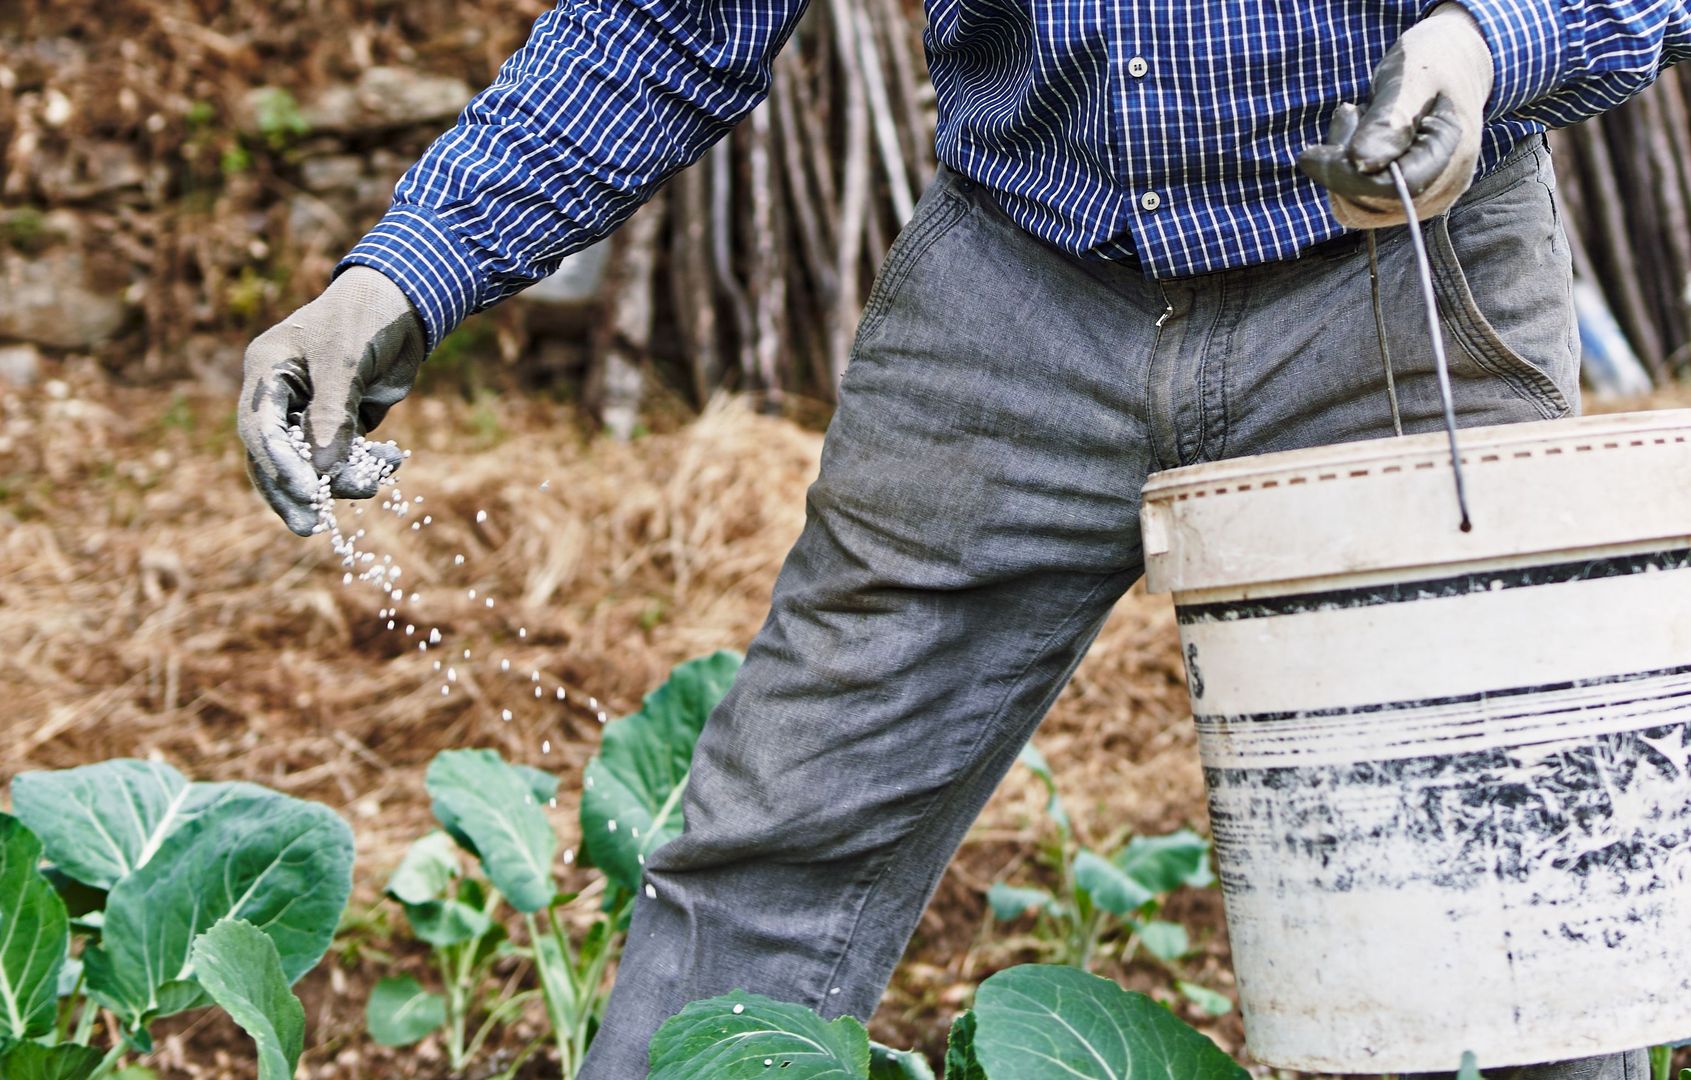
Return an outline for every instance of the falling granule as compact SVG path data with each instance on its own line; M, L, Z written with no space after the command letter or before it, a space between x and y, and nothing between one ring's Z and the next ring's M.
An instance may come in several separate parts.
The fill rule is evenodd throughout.
M418 647L420 651L426 651L427 647L427 642L419 642Z
M534 695L537 700L543 696L543 688L536 686L534 689Z
M477 589L472 588L467 591L468 599L474 600L477 596Z
M413 502L417 504L421 504L424 500L423 496L419 495L414 498Z
M502 659L500 662L501 672L509 672L510 668L510 663L508 659Z
M347 586L351 584L354 576L350 572L343 575L342 584L343 586Z
M433 662L433 669L437 672L441 670L442 662L438 659Z
M469 660L471 657L471 650L465 649L462 655L464 660Z
M829 992L830 996L837 995L841 993L841 987L833 987Z
M438 644L441 640L441 635L438 628L431 628L428 638L428 644Z
M419 530L421 526L421 522L413 522L410 527L414 531Z
M588 700L588 705L590 709L595 710L599 709L599 703L595 697L590 696Z
M404 593L402 589L396 588L393 588L390 593L391 598L397 602L404 598ZM413 602L415 602L415 596L413 596Z
M546 480L540 483L539 488L540 491L544 491L548 490L550 481Z
M512 720L512 712L508 709L503 709L501 715L503 720L508 722Z
M478 510L475 517L476 524L482 523L486 521L488 516L485 510Z
M584 787L591 790L594 786L594 779L590 776L584 776Z
M744 1004L736 1004L732 1010L735 1015L740 1014L744 1012Z
M407 624L403 632L408 636L414 635L415 629L414 624Z
M395 621L390 619L386 623L386 629L390 631L395 629Z
M645 894L650 899L657 899L657 893L654 887L649 882L645 887ZM773 1063L766 1059L765 1065Z
M447 678L449 682L457 682L457 675L454 667L447 667Z
M419 602L420 598L419 594L415 592L410 594L409 600L414 605Z
M609 819L607 822L607 831L614 833L618 827L615 819Z
M566 690L562 687L558 687L555 692L555 696L557 700L562 701L566 699Z
M485 607L490 608L494 607L494 602L493 598L489 597L484 600Z
M538 682L540 679L540 674L537 669L531 672L531 682Z
M563 854L563 861L565 865L569 865L573 864L575 857L575 853L573 848L566 848Z
M549 754L550 750L550 740L543 740L542 749L542 754Z
M640 834L638 827L631 827L630 832L631 837L638 838Z
M462 554L456 554L454 558L454 565L459 566L463 565L465 561L465 556Z
M520 627L518 633L520 638L526 638L526 627Z
M551 797L553 798L549 798L548 806L555 809L557 805L557 801L555 797Z
M443 685L441 688L441 694L444 696L450 693L450 686Z
M602 711L597 714L597 721L601 724L607 723L607 714Z
M643 853L637 853L637 861L639 865L645 865L645 857Z
M422 520L422 525L428 525L432 524L432 516L426 514Z

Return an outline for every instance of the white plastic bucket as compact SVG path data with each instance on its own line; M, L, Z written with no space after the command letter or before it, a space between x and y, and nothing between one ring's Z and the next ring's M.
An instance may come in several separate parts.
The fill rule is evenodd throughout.
M1470 1049L1486 1067L1583 1057L1691 1037L1691 409L1464 430L1460 438L1475 528L1459 532L1444 434L1378 440L1179 468L1150 478L1141 515L1149 588L1174 593L1248 1043L1255 1058L1276 1067L1366 1073L1451 1070Z

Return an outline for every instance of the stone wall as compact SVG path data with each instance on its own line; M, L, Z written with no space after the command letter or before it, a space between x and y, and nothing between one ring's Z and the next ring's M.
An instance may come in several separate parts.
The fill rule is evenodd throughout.
M320 290L335 261L385 209L398 176L520 42L543 5L535 0L415 0L406 4L336 0L114 2L15 0L0 5L0 376L27 380L43 355L89 354L125 378L195 376L229 381L237 372L245 339Z

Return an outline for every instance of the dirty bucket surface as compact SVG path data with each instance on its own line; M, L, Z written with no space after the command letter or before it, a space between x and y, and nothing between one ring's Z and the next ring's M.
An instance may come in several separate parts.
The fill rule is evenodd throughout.
M1328 1072L1447 1071L1470 1049L1485 1067L1581 1057L1691 1037L1691 411L1661 411L1476 429L1461 434L1475 529L1459 532L1443 435L1370 441L1169 470L1147 483L1142 523L1150 588L1174 593L1249 1046L1268 1065Z

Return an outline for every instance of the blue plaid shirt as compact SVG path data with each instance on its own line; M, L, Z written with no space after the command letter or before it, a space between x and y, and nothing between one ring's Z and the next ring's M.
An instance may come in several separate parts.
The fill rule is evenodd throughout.
M991 191L1008 214L1029 231L1071 253L1137 260L1147 275L1167 278L1284 259L1341 232L1320 190L1293 167L1296 153L1319 137L1338 102L1366 100L1371 72L1391 43L1438 0L928 0L927 54L938 101L937 155L942 162ZM806 0L564 0L536 21L530 38L398 184L390 211L343 262L376 267L399 284L422 316L431 348L461 320L549 274L563 256L609 234L673 173L696 159L768 93L773 55L794 29ZM1650 84L1664 65L1691 55L1691 0L1464 0L1491 44L1496 73L1480 168L1491 168L1519 138L1605 110Z

